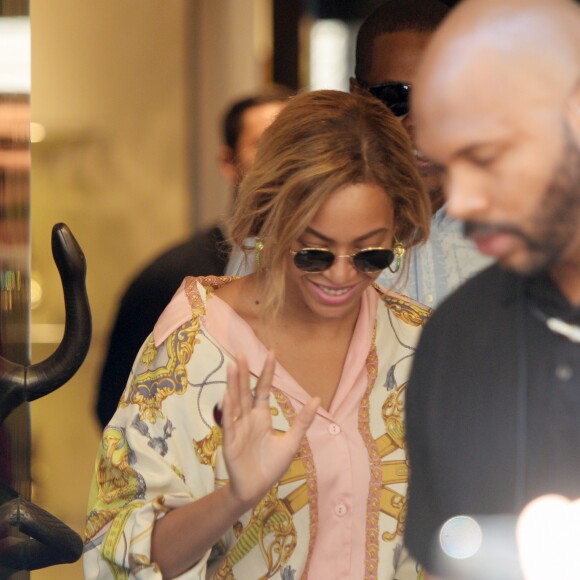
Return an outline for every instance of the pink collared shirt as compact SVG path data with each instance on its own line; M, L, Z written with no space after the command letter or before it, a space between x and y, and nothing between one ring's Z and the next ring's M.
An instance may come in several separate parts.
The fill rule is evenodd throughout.
M199 562L183 578L207 578L231 573L234 577L252 579L260 577L357 579L364 578L418 579L416 567L402 547L407 468L404 446L404 391L413 349L428 311L397 295L370 288L365 292L338 388L328 411L320 408L295 460L277 485L253 511L243 516L224 538L222 547ZM134 369L133 378L112 421L122 427L136 459L134 467L146 483L145 506L131 507L122 530L106 525L95 532L89 525L96 548L85 555L85 566L94 570L103 554L99 546L115 544L119 532L128 536L132 561L148 562L150 525L161 514L150 506L161 493L165 507L172 508L203 495L228 480L221 452L221 436L211 416L214 404L223 397L227 362L243 351L255 378L261 371L267 352L248 324L211 290L228 281L223 278L186 279L157 324L152 339L144 345ZM282 366L277 364L270 401L274 429L287 430L297 412L311 397ZM131 557L120 550L107 557L123 567L131 568ZM163 458L158 458L150 443L155 435L165 443ZM108 508L96 502L95 513ZM183 453L193 442L195 453ZM158 578L151 563L151 575L142 577Z
M368 385L366 361L371 345L379 294L371 291L364 294L360 311L337 390L328 411L319 407L316 417L307 434L317 473L318 515L318 531L309 566L309 577L314 578L364 578L365 531L369 482L369 466L366 447L358 432L358 407ZM243 352L247 357L251 373L259 377L268 350L257 338L250 326L217 296L208 301L205 325L214 338L232 355ZM311 397L281 365L277 364L273 385L288 397L297 412Z

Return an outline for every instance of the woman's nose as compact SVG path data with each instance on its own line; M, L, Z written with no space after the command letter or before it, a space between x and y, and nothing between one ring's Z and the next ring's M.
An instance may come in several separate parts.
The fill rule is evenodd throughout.
M353 278L353 276L357 271L353 264L351 257L347 255L336 256L331 267L327 271L327 278L336 283L343 283Z

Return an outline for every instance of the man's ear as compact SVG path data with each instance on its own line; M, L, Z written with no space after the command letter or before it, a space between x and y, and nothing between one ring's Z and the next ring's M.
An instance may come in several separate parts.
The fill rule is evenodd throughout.
M238 172L235 158L235 154L232 148L223 144L218 151L218 163L221 174L230 184L235 185L238 180Z
M567 105L568 116L570 120L570 123L575 134L576 142L580 144L580 79L577 83L568 100L568 107Z

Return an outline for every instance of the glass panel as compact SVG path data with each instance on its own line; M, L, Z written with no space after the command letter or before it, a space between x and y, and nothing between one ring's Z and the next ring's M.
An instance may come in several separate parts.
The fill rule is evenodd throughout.
M12 362L24 365L29 364L29 282L30 260L29 227L30 111L30 30L28 0L0 0L0 356ZM30 499L30 433L28 404L21 404L0 426L0 502L6 501L7 489L13 489L26 499ZM12 573L8 569L0 568L0 578L29 578L28 572Z

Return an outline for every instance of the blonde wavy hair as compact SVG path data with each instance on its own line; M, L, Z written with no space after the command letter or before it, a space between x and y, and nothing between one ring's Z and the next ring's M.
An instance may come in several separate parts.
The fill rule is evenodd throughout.
M330 90L322 90L299 94L290 100L261 138L254 166L243 179L228 229L231 242L242 248L246 238L255 236L263 243L259 263L259 270L267 270L264 280L263 312L274 316L278 314L284 301L286 272L292 243L304 232L320 207L331 194L350 184L374 184L380 186L392 200L395 214L395 235L407 248L425 241L428 236L431 217L431 205L415 165L410 141L399 121L378 100L369 96Z

